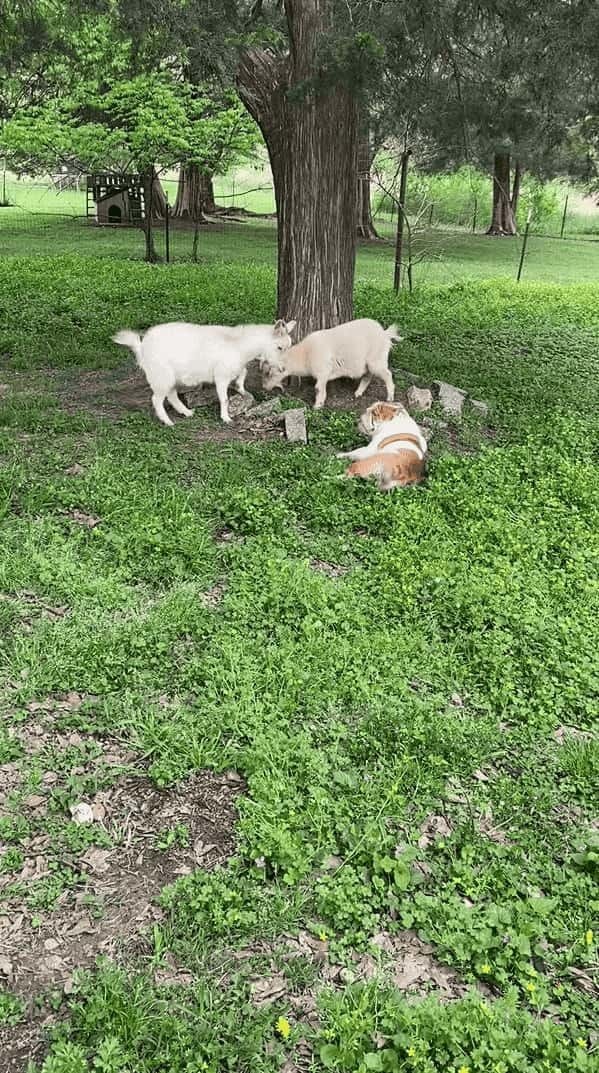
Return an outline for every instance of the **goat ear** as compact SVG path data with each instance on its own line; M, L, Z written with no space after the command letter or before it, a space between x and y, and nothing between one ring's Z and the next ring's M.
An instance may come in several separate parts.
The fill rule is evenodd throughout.
M297 322L296 320L292 320L292 321L287 322L286 328L288 333L291 334L294 330L296 326Z

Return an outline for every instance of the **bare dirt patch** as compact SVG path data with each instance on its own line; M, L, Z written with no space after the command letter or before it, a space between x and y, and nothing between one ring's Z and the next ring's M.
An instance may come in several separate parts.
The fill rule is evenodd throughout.
M46 1045L44 1026L50 1022L49 1018L47 1022L31 1025L20 1024L13 1026L0 1027L0 1068L3 1073L21 1073L28 1068L30 1062L42 1061L46 1049Z
M310 565L313 570L317 572L323 573L331 578L335 579L346 575L349 571L349 567L340 565L317 559L310 560Z
M199 867L210 868L232 856L234 848L235 799L241 787L235 772L225 777L202 771L170 790L160 790L146 777L125 777L87 802L101 819L96 822L109 845L91 846L78 858L79 879L76 885L63 891L53 911L34 917L9 899L0 918L0 946L3 951L2 975L10 990L28 998L51 986L60 986L69 992L74 969L92 966L100 954L120 958L142 942L144 929L162 916L154 901L164 886ZM43 851L32 861L39 877L45 875L49 857Z

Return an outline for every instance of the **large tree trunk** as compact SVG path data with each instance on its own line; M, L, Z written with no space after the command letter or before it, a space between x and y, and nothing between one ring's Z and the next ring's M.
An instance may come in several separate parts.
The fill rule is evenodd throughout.
M278 222L278 281L277 316L298 321L298 336L349 320L352 316L356 234L357 104L349 85L318 84L320 73L315 64L318 40L332 31L333 0L285 0L291 52L283 57L269 49L250 48L242 56L238 70L238 87L242 100L263 131L273 174Z
M374 154L371 146L368 129L359 139L358 146L358 209L357 232L359 238L372 240L378 237L372 218L371 203L371 196L370 171Z
M493 197L492 222L486 234L497 236L512 236L516 234L515 218L512 209L510 193L510 156L508 152L495 153L494 160L493 185Z
M198 164L191 164L180 167L177 194L172 216L183 218L188 218L198 221L203 221L206 213L212 213L216 211L212 177L201 170Z

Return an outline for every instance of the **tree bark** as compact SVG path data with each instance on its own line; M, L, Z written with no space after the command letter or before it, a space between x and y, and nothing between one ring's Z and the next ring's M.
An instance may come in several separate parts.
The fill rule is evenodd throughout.
M516 227L516 221L521 185L522 172L523 170L520 161L516 159L512 190L510 202L514 224Z
M319 72L315 65L316 42L332 29L333 7L331 0L285 0L290 46L289 54L283 56L269 49L252 48L244 51L237 72L239 94L261 129L268 149L273 176L278 220L278 273L277 316L298 321L298 337L320 328L333 326L352 318L356 238L357 102L348 84L318 84Z
M153 168L143 172L144 213L145 255L145 260L150 263L156 263L159 259L155 248L152 221L152 215L153 195L156 176Z
M370 171L374 154L371 145L368 131L366 130L359 139L358 146L358 209L357 232L359 238L371 240L379 238L372 219L371 200Z
M516 230L514 214L512 209L510 193L510 154L505 152L495 153L494 160L492 221L486 234L496 236L512 236L516 234Z
M166 212L166 197L158 176L154 168L152 174L152 219L164 219Z
M179 218L188 218L196 221L205 222L205 213L209 214L215 212L217 208L215 202L212 177L204 172L197 164L189 164L180 167L176 200L172 215Z
M394 274L394 289L397 294L401 288L404 225L406 216L406 198L409 161L411 150L405 148L401 158L401 165L400 188L398 206L398 214L396 238ZM411 243L409 253L410 253L409 278L410 292L412 289L411 266Z

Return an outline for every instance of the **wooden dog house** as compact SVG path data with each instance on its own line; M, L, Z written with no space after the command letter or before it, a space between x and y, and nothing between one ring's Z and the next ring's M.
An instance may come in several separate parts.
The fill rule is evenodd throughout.
M138 174L94 174L87 176L87 218L94 218L97 224L118 226L139 224L144 218L145 214L142 179Z

